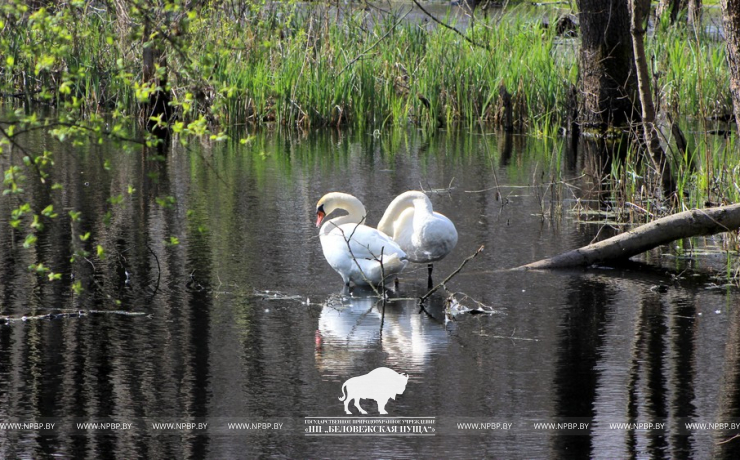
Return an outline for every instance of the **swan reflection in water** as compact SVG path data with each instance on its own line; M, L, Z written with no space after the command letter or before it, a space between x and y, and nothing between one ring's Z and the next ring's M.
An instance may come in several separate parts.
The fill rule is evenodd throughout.
M443 301L439 300L426 308L434 317L420 311L417 300L387 301L384 308L382 302L371 290L357 291L352 297L334 294L325 303L319 317L315 352L317 365L322 374L341 376L364 373L377 366L386 366L410 374L422 372L424 367L435 353L447 347L448 333L444 324Z

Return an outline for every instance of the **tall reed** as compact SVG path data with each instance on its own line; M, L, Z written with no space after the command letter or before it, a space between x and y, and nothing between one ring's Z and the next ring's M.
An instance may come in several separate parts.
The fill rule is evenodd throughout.
M149 89L140 86L143 50L158 39L165 45L169 86L182 121L204 117L214 125L271 124L302 127L333 126L399 127L411 123L428 127L457 124L467 127L500 123L500 87L511 93L517 124L540 131L561 125L568 87L576 83L578 38L557 37L555 27L543 27L540 10L534 14L524 8L509 8L494 18L477 18L472 25L459 20L453 8L442 20L457 30L452 30L424 20L403 5L386 11L352 5L302 4L291 2L255 4L250 8L224 11L216 1L167 25L167 15L162 16L163 26L149 37L143 36L142 16L133 16L124 27L114 13L91 3L69 2L52 11L9 14L6 21L44 21L44 27L24 28L2 39L2 53L12 65L0 74L3 97L25 91L29 99L66 100L75 97L82 112L116 111L121 114L136 114ZM706 36L695 37L675 27L658 29L647 41L657 75L655 82L663 104L679 116L719 116L730 111L724 44Z

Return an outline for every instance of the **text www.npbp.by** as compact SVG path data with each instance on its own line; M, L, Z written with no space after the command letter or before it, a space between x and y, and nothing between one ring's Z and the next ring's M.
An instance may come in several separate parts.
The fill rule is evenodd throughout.
M50 430L54 429L55 423L26 422L28 423L18 422L4 422L0 424L0 431L9 430Z
M461 422L457 424L457 428L461 430L507 430L512 428L513 423L499 422Z
M563 422L559 423L549 422L543 422L541 423L534 423L533 425L534 429L539 430L585 430L589 429L589 422Z
M241 423L228 423L227 425L228 429L245 430L279 430L283 428L283 423L257 422L258 423L250 422L243 422Z

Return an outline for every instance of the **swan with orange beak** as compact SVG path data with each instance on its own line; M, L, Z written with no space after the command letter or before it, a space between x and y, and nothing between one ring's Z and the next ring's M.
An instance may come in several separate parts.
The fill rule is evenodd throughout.
M316 205L316 226L320 227L319 236L324 256L329 264L342 278L346 289L353 283L357 285L369 285L378 286L385 280L398 274L406 267L408 260L406 253L387 235L362 223L365 219L366 211L360 200L349 194L338 192L331 192L323 196ZM331 215L338 210L344 210L346 214L326 220Z

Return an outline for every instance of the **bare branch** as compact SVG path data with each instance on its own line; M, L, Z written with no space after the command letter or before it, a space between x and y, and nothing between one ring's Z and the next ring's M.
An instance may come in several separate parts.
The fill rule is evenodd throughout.
M423 296L419 298L420 303L422 304L435 292L439 289L444 287L446 283L450 280L462 270L467 263L479 255L484 249L484 245L481 245L476 251L475 253L465 259L458 268L449 275L441 282L430 290Z
M353 64L361 59L374 48L380 43L392 32L396 29L397 25L401 23L412 10L410 9L398 19L388 31L375 42L346 64L344 68L335 76L338 77Z
M341 232L351 256L363 279L373 290L377 296L381 297L383 296L373 283L367 278L352 250L350 242L357 229L365 220L367 216L363 216L363 218L357 223L348 237L346 237L344 230L335 224L331 223ZM381 263L381 274L384 278L384 274L382 262L377 257L377 256L371 252L368 245L366 247L373 257ZM383 286L383 280L381 280L381 286ZM382 250L381 252L381 258L382 256Z
M476 42L470 38L456 28L445 23L441 21L434 16L425 9L417 0L413 0L414 4L426 14L430 18L435 22L444 27L448 29L453 31L462 37L467 41L474 46L480 47L490 51L490 47L487 45L480 44Z

